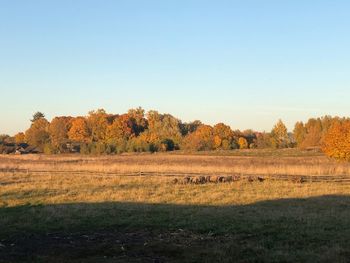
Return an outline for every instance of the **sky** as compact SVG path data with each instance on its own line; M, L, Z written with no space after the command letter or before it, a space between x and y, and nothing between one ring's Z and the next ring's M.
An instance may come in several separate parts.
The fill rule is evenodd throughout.
M210 124L223 122L236 129L270 130L278 119L282 119L291 131L296 121L326 115L350 116L349 100L350 96L350 1L324 0L263 0L226 1L222 0L146 0L74 0L39 1L0 0L0 134L14 134L29 128L31 116L37 111L43 112L50 121L55 116L67 115L71 116L86 115L91 110L102 108L111 113L124 113L130 108L141 106L146 110L154 109L164 113L169 113L185 121L198 120Z

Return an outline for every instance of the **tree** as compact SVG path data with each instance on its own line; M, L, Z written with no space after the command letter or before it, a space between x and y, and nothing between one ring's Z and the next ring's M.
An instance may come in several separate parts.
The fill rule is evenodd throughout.
M214 148L216 149L220 149L227 150L232 149L232 145L234 142L234 134L230 126L226 125L223 123L218 123L213 127L214 143Z
M48 130L49 126L49 122L44 118L38 118L32 123L30 128L25 132L25 138L28 144L35 146L41 151L43 151L44 147L45 144L49 142L49 138L50 138Z
M25 141L25 134L22 132L17 133L14 137L15 139L15 143L17 144L24 143Z
M243 136L239 136L239 137L243 137L247 140L248 146L249 149L251 145L253 149L254 148L254 144L257 138L256 133L256 132L250 129L246 129L248 130L244 130L242 133Z
M180 121L176 118L169 114L160 114L156 111L149 111L147 114L148 126L148 130L144 132L147 137L147 141L152 144L159 149L161 145L164 140L169 140L173 141L175 149L179 147L182 138L180 128Z
M343 160L350 161L350 121L347 120L342 122L340 121L334 122L325 135L325 136L322 148L326 155L339 160Z
M107 136L107 129L109 124L108 121L108 115L104 109L99 109L95 111L90 111L88 116L87 119L87 123L91 136L91 141L96 142L105 140Z
M296 141L299 148L318 148L322 146L325 135L328 131L334 122L341 121L345 120L345 118L341 119L337 117L325 116L319 118L310 118L304 126L301 122L296 123L294 131L294 137Z
M306 136L307 132L307 130L303 123L304 122L297 122L295 125L293 132L293 135L298 147L301 148Z
M138 135L146 130L148 126L148 122L146 118L145 117L145 110L140 107L139 107L135 109L129 109L128 114L128 115L132 121L133 125L133 130L136 136L138 136Z
M271 132L272 146L276 148L284 148L288 147L289 142L289 138L286 126L285 125L282 121L283 120L279 120L273 128Z
M91 137L87 123L86 119L83 117L78 117L74 119L73 119L71 124L71 128L69 129L68 136L69 139L75 142L82 143L87 143L91 142Z
M136 131L134 129L135 125L133 117L132 119L128 114L123 114L114 119L114 120L112 124L108 126L107 131L107 139L110 140L116 140L123 139L127 140L131 137L135 135L136 135Z
M186 136L186 135L195 131L199 126L203 125L201 121L197 120L187 123L184 123L180 122L179 125L182 136Z
M66 147L65 147L68 141L68 132L70 129L72 124L71 120L73 119L70 117L55 117L51 122L49 128L50 140L53 147L54 148L59 151L65 151Z
M33 117L31 121L33 123L38 120L42 118L45 118L45 115L41 112L38 111L38 113L37 111L34 115L33 113Z
M272 140L270 134L271 133L262 132L264 133L257 133L256 136L255 143L254 141L255 148L261 149L272 148L271 142Z
M7 140L11 137L9 135L5 134L0 134L0 144L8 143L7 142Z
M246 138L242 137L240 137L238 141L239 147L241 149L248 149L248 140L247 142Z
M207 125L200 125L195 132L188 134L185 138L183 142L183 147L188 150L195 151L213 150L214 148L214 134L213 129L211 126Z

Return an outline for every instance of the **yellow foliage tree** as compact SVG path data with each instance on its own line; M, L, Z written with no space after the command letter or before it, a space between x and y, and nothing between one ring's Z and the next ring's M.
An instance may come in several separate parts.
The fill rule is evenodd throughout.
M22 132L17 133L14 137L15 139L15 143L17 144L25 142L25 134Z
M289 142L289 138L287 129L285 125L282 121L283 120L279 120L273 128L271 132L271 136L272 144L275 148L284 148L288 147Z
M31 125L31 126L25 133L25 138L28 143L29 144L37 147L39 150L43 150L45 144L49 142L49 131L48 133L49 122L44 118L37 118Z
M247 140L243 137L240 137L238 140L239 148L242 149L248 149L248 144Z
M234 139L234 134L230 126L226 125L223 123L218 123L213 127L214 139L214 148L217 149L221 149L228 150L232 148L232 144Z
M90 111L88 116L87 119L87 124L90 132L91 138L92 141L96 142L105 140L107 136L107 129L109 124L108 121L108 116L109 116L104 109L99 109L95 111Z

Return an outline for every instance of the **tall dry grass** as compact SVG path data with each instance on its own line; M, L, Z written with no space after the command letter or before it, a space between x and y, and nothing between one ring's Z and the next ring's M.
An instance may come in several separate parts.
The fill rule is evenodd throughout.
M57 155L53 156L41 155L36 155L14 156L6 155L0 156L0 169L26 169L30 171L80 171L103 172L175 172L184 173L188 172L205 173L228 173L249 174L272 175L278 174L295 175L350 175L350 163L340 163L321 155L313 156L232 156L181 155L167 154L136 154L133 155L101 156L97 157L77 155Z
M34 205L47 204L122 202L170 204L193 205L240 205L253 203L266 200L274 200L284 198L305 198L326 195L347 195L350 190L350 184L328 183L315 183L297 184L287 181L270 181L250 183L244 180L230 183L194 185L173 184L170 178L160 176L148 177L144 176L138 177L116 176L98 176L82 175L72 176L68 173L54 176L44 175L34 175L23 173L17 173L13 175L6 173L0 173L0 207L16 206L28 204Z

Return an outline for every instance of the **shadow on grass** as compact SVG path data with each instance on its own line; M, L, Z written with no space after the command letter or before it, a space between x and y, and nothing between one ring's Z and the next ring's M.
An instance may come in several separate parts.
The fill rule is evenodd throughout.
M167 204L125 203L110 202L98 203L81 203L33 206L29 205L16 207L0 208L0 262L348 262L350 255L350 196L321 196L304 199L285 199L259 202L253 204L237 206L194 206Z

